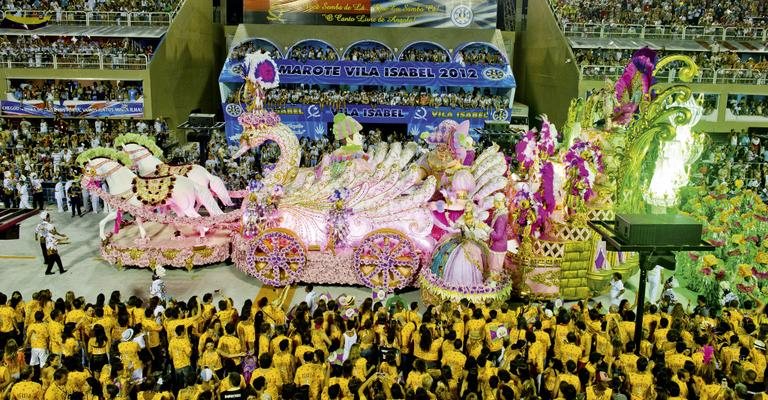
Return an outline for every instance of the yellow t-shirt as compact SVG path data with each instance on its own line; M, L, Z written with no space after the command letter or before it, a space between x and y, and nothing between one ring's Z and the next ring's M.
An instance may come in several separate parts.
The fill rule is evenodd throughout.
M174 337L169 342L168 348L174 368L179 369L187 367L191 365L190 360L192 349L190 342L186 337Z
M631 388L631 400L642 400L646 398L650 398L652 392L653 382L653 376L649 373L641 373L633 372L628 374L629 381Z
M317 399L320 392L320 385L323 378L321 372L319 371L318 364L309 363L301 366L295 371L294 384L299 386L308 385L310 389L310 397L313 399Z
M353 368L352 375L361 381L365 382L367 371L367 359L361 357L353 362Z
M56 383L52 383L46 391L44 396L44 400L67 400L69 395L69 394L66 388L59 387Z
M251 344L252 351L256 340L255 328L253 322L254 321L239 321L236 330L238 338L243 342Z
M282 378L280 374L276 368L271 368L265 369L259 368L254 370L251 376L250 384L253 384L254 380L259 377L264 377L266 385L265 386L265 392L269 394L273 399L277 399L280 388L283 383Z
M198 360L198 365L202 367L207 367L215 371L216 371L222 368L222 365L220 356L216 350L209 351L204 351L201 356L199 362Z
M577 393L581 392L581 383L577 375L572 374L568 373L563 373L558 376L558 382L560 386L558 395L562 394L563 383L567 383L575 387Z
M85 312L81 309L73 309L66 314L65 323L73 323L77 324L81 322L82 319L86 316Z
M465 366L467 358L461 351L452 350L443 355L442 363L450 367L451 371L453 377L458 377L462 376L462 372Z
M66 357L71 357L76 355L79 346L78 342L75 338L71 337L65 340L62 346L62 355Z
M59 322L55 321L49 321L47 324L49 337L49 341L50 349L53 354L61 354L63 350L63 344L62 333L65 326Z
M10 400L40 400L43 396L42 389L41 385L35 382L27 381L22 381L15 384L12 388L10 392Z
M72 371L68 373L67 378L67 390L71 392L84 392L83 387L87 384L86 382L87 378L91 376L89 371L85 370L83 371Z
M293 357L290 353L286 351L287 352L280 352L276 353L273 357L273 364L275 368L279 371L281 378L281 382L290 382L293 375Z
M14 331L14 323L16 316L14 309L6 305L2 305L0 308L0 333L8 333Z
M149 349L154 348L160 346L161 343L160 338L160 331L162 330L162 326L155 321L157 320L150 318L144 318L141 322L142 330L147 333L147 340L146 344ZM170 333L175 334L175 331Z
M219 340L217 349L229 354L237 354L242 352L241 344L239 339L233 336L229 335L223 335ZM239 365L241 361L241 357L235 357L231 359L237 364L235 365Z
M570 343L566 343L561 348L561 360L564 364L571 360L578 364L582 352L582 348L577 345Z
M35 323L31 324L27 330L27 335L31 336L30 337L30 346L33 348L44 349L48 349L49 335L47 324L42 322L40 323Z
M121 356L121 359L125 367L129 367L132 363L133 368L138 368L142 367L142 364L138 354L140 347L138 343L131 341L123 342L118 344L118 350Z

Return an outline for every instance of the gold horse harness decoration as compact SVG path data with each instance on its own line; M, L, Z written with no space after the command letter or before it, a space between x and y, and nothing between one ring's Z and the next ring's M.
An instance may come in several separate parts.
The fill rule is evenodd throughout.
M134 177L132 184L132 191L136 196L144 205L153 206L158 206L165 205L167 200L171 198L176 179L176 175L168 175L170 176L150 177L152 178Z
M186 176L192 169L193 165L173 165L162 163L163 164L158 164L154 172L154 176L159 177L170 176L168 175Z

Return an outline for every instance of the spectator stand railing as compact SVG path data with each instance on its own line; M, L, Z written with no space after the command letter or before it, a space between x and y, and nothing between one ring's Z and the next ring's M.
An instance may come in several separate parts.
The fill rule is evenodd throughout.
M4 68L41 68L64 69L113 69L136 70L146 69L150 59L144 54L131 54L127 55L107 54L96 53L96 54L75 53L57 54L38 53L30 57L26 55L0 57L0 65Z
M768 72L755 69L720 69L702 68L697 76L693 79L692 83L717 84L731 84L762 85L766 84ZM581 65L580 70L581 80L602 80L606 78L614 80L618 79L622 74L624 70L624 66L610 65ZM666 69L659 72L656 76L657 80L662 82L666 81L673 82L675 81L674 69Z
M183 0L172 12L146 12L142 11L122 12L86 11L87 10L67 11L33 10L22 10L13 12L13 15L22 17L39 18L46 16L52 17L49 23L61 25L109 26L167 26L171 23L183 4Z
M719 26L680 26L658 25L636 25L592 23L565 23L560 25L565 36L573 37L618 38L663 39L688 40L737 40L742 41L746 40L763 41L768 40L768 29L764 28L723 27Z

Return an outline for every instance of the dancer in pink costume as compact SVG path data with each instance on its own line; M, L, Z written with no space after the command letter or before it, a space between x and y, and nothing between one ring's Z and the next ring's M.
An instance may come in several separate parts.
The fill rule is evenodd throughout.
M464 212L454 225L447 229L454 234L438 248L438 253L433 258L432 271L442 277L443 281L449 285L462 287L471 287L483 285L484 280L484 262L488 257L488 248L486 244L491 230L489 226L483 222L482 214L476 217L474 206L470 203L466 203Z
M503 274L503 270L505 258L508 248L507 232L508 220L508 214L506 198L502 193L497 193L494 197L494 214L490 225L492 230L490 233L490 253L488 263L491 279L498 281Z

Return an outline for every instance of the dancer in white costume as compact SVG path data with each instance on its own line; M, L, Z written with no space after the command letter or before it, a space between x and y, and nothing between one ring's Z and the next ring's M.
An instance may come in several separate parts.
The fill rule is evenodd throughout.
M19 193L20 199L19 208L27 209L31 209L33 207L30 203L29 186L27 178L25 176L21 176L17 184L17 190Z
M60 179L56 184L54 190L54 195L57 206L57 212L64 212L65 192L65 185L64 181Z

